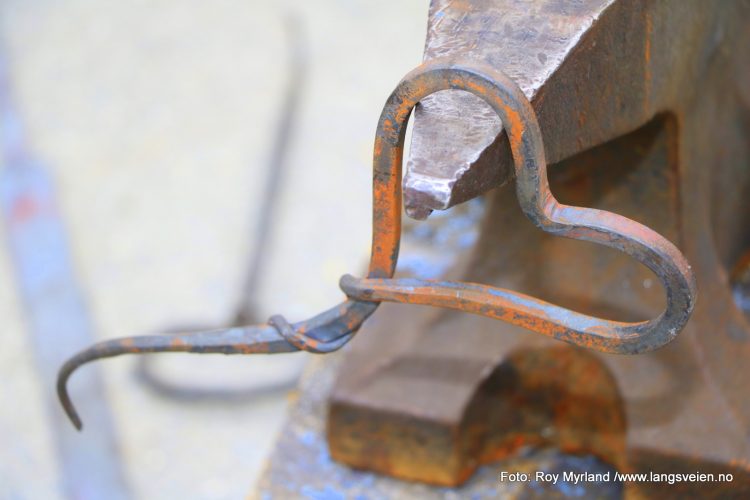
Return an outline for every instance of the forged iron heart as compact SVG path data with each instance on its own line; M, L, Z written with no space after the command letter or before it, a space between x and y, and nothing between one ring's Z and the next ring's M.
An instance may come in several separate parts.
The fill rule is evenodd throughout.
M483 315L504 321L583 347L614 353L638 353L653 350L671 341L683 328L693 309L697 292L694 276L684 256L671 242L644 225L610 212L560 204L549 190L541 132L532 107L519 87L506 75L487 67L435 59L417 68L404 78L388 100L381 116L375 145L373 235L372 255L368 278L359 280L347 275L340 280L343 291L351 298L376 302L387 301L445 307ZM648 321L627 323L602 319L575 312L516 292L472 283L448 282L408 279L392 279L397 261L401 219L401 162L407 118L416 103L428 95L447 88L467 91L485 100L499 115L509 139L515 167L517 198L524 213L538 228L555 235L592 242L616 249L633 257L653 271L663 285L666 293L666 308L660 316Z

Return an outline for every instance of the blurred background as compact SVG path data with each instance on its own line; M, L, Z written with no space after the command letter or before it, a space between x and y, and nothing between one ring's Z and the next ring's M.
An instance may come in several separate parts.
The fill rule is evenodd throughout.
M105 461L91 468L84 462L65 469L76 443L58 405L53 390L57 362L81 347L54 332L85 325L91 341L179 328L224 326L234 319L254 250L269 172L285 106L294 46L305 68L295 80L296 105L287 131L286 155L270 227L260 249L265 255L252 296L259 322L278 312L296 322L336 303L341 297L337 284L340 275L362 269L369 253L371 162L375 126L383 102L400 78L421 61L427 17L428 0L318 0L311 2L160 0L1 0L0 7L1 166L5 214L0 230L0 497L13 499L102 498L100 491L77 488L78 474L99 474L97 467L115 474L106 498L241 498L250 493L279 429L307 354L243 357L161 355L148 364L150 383L133 358L120 358L81 370L103 382L101 403L111 416L111 427L98 428L90 421L84 432L114 445ZM45 224L27 231L10 200L39 181L50 207ZM28 284L40 276L52 276L61 290L36 289ZM26 164L33 164L38 175L33 182L19 182ZM44 239L50 226L65 231L61 238ZM66 307L55 293L65 296L82 307Z

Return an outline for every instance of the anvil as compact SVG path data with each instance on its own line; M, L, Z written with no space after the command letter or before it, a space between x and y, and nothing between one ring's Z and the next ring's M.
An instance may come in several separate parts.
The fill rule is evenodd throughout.
M424 60L446 56L482 62L501 70L517 82L536 110L544 141L552 192L565 203L615 211L655 229L682 248L696 273L700 297L693 317L678 340L655 352L629 357L585 352L539 339L518 328L453 311L385 304L353 342L333 388L327 420L328 442L333 459L357 468L440 485L460 485L482 464L506 458L529 446L549 446L571 453L590 453L621 470L715 466L746 471L750 458L750 363L750 328L747 305L750 222L750 3L741 1L627 0L435 0L431 1ZM461 203L480 197L484 207L473 245L445 248L453 263L443 276L510 288L595 315L627 321L652 317L663 307L664 297L649 271L608 250L544 235L525 220L505 185L515 182L510 152L502 121L482 99L459 90L444 90L422 100L415 110L412 140L403 187L407 214L418 219L459 204L434 223L438 230L461 212ZM435 243L413 232L410 240L434 248Z

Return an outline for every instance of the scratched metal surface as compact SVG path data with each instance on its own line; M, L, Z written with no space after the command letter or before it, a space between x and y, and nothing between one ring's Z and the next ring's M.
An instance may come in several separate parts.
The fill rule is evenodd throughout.
M446 56L469 57L501 70L515 81L532 102L538 92L612 0L589 0L574 2L559 0L524 2L517 0L435 0L431 2L424 56L425 60ZM497 169L502 157L501 121L488 105L479 98L463 91L450 90L437 93L424 99L415 111L411 150L404 179L405 201L409 214L417 218L424 218L430 209L444 209L484 192L487 186L501 184L511 175L507 168Z

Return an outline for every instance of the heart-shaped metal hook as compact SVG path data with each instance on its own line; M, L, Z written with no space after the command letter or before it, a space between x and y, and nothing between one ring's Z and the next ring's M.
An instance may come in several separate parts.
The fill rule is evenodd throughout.
M610 212L560 204L549 189L541 132L533 108L521 90L509 77L491 68L472 63L468 64L436 59L422 65L405 77L390 97L381 115L375 147L373 234L372 254L368 278L360 280L346 275L341 281L341 287L350 298L376 302L387 301L445 307L488 316L583 347L614 353L640 353L658 348L672 340L683 328L693 309L697 292L694 276L684 256L671 242L644 225ZM554 235L597 243L626 253L649 268L660 280L666 292L666 309L656 318L648 321L627 323L592 317L515 292L474 283L444 282L409 279L391 279L397 262L401 220L401 159L408 116L416 103L428 95L444 89L465 90L483 99L499 114L509 139L515 167L517 198L524 213L539 228Z

